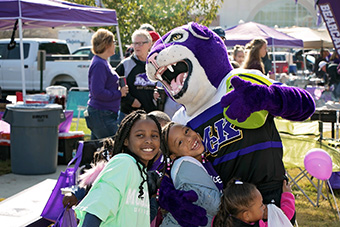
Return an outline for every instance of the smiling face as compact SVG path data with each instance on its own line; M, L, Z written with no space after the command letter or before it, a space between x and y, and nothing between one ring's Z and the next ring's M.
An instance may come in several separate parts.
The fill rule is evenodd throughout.
M157 154L160 148L160 133L155 122L151 119L147 118L145 119L141 119L135 122L130 131L128 138L124 140L124 145L128 147L128 149L139 157L141 162L147 165L150 160Z
M170 128L168 136L168 145L171 155L169 156L173 159L179 157L186 156L190 156L197 159L197 160L201 161L201 155L204 151L204 147L200 136L194 131L188 127L183 125L175 124Z

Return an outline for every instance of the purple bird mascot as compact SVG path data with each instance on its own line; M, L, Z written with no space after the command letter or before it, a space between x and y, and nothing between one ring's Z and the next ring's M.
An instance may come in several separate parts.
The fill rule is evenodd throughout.
M308 92L297 87L284 86L270 79L257 70L233 69L229 61L226 47L222 40L213 31L202 25L194 23L189 24L176 28L166 34L154 44L147 58L146 73L150 80L159 81L163 84L171 98L183 106L177 111L172 120L190 127L201 135L206 149L207 157L225 184L234 177L255 184L263 196L265 204L273 201L279 206L285 172L283 161L283 149L282 142L274 122L274 117L279 116L288 120L301 121L310 117L315 112L315 102ZM159 202L162 207L170 212L181 226L203 226L207 224L204 209L199 207L194 203L197 198L196 192L191 191L187 192L176 190L172 184L171 179L165 178L161 184Z

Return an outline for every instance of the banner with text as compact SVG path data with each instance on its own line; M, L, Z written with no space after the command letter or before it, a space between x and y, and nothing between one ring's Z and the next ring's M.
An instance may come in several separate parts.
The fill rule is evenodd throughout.
M319 9L327 28L332 40L334 47L340 57L340 5L340 1L338 0L319 0L317 3Z

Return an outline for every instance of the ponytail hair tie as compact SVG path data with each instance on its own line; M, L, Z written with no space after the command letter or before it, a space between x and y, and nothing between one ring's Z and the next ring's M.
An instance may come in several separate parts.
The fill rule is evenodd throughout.
M201 154L202 162L202 163L206 163L206 158L204 152Z
M170 171L171 161L169 157L167 157L167 170Z

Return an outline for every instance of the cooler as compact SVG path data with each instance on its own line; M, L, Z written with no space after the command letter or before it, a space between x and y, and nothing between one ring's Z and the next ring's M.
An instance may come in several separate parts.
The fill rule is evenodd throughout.
M0 160L5 161L10 159L10 141L8 138L8 140L3 138L3 135L0 131Z
M78 141L80 141L84 140L84 132L82 131L71 131L67 132L59 133L58 148L58 165L63 165L68 164L69 161L73 158L75 154L77 149Z
M3 113L1 111L0 113L0 160L4 161L10 159L10 125L6 122L2 120L1 121Z

